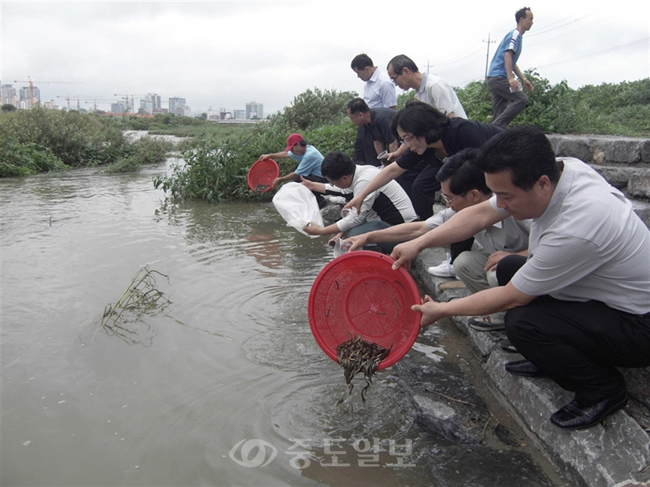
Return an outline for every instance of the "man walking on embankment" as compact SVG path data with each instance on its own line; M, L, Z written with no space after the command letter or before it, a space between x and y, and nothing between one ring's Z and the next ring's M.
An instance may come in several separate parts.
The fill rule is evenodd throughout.
M528 95L522 90L522 86L528 91L532 91L534 87L525 77L517 65L518 60L523 48L523 35L533 26L533 14L529 8L525 7L516 12L515 16L517 23L517 27L503 38L491 62L487 77L487 86L492 95L493 115L492 124L505 128L525 107L528 101ZM516 79L515 75L521 80L522 85Z

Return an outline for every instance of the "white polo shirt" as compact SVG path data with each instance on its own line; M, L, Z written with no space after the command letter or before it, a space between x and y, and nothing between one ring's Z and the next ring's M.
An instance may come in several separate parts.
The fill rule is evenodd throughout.
M511 282L519 291L532 296L549 295L560 300L584 302L591 300L601 301L611 308L637 315L650 313L650 231L632 209L630 201L589 166L576 158L563 158L564 168L547 208L540 217L532 220L529 244L529 255L526 263L514 276ZM505 213L496 206L496 196L489 201L496 210Z
M417 215L408 196L401 186L394 179L364 198L359 215L351 212L336 223L340 232L344 232L367 221L381 220L393 225L417 220ZM341 195L358 194L371 182L380 170L376 166L362 165L357 165L350 188L342 189L328 183L324 186L327 194Z
M442 113L447 114L454 112L456 117L467 119L466 113L455 91L444 78L431 74L423 73L423 78L420 87L415 96L419 100L432 106Z

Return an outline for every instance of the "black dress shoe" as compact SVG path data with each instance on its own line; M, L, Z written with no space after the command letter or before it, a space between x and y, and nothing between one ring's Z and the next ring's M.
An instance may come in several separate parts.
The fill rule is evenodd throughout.
M625 389L623 392L615 396L592 405L584 406L580 406L575 399L565 406L554 413L550 418L552 423L564 429L582 429L591 427L599 423L609 415L624 407L628 401L627 393Z
M512 374L517 375L528 377L538 377L546 375L542 370L531 362L525 359L506 363L505 366L506 371Z

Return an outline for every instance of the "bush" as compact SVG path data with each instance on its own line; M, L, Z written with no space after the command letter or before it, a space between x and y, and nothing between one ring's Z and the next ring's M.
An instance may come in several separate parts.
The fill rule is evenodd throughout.
M405 107L406 103L410 100L415 98L415 90L409 90L402 93L397 96L397 109L399 110Z
M346 108L349 101L358 96L356 92L338 92L335 90L326 90L322 91L316 87L314 90L308 90L294 98L291 106L285 109L283 115L287 122L287 127L292 131L302 131L330 124L337 125L347 118Z
M200 137L196 139L194 147L184 150L182 154L184 162L172 166L169 176L159 176L154 179L154 186L168 192L173 199L204 199L210 202L231 199L248 199L252 193L247 187L246 178L248 167L237 160L230 151L231 147L229 143L221 143L214 139Z
M71 167L110 164L132 156L137 158L139 163L148 163L161 161L172 148L171 143L144 138L133 144L129 143L113 120L99 117L95 115L35 108L30 110L21 110L0 114L0 162L2 166L1 177L25 175Z
M535 89L529 93L529 104L513 121L509 126L524 125L534 125L546 133L566 133L577 134L581 133L638 136L647 136L650 132L647 114L650 106L650 78L632 82L626 82L616 85L605 84L598 86L589 85L576 90L571 89L565 81L553 85L534 70L526 70L525 75L533 84ZM458 89L458 95L470 119L491 123L491 96L484 81L477 81L469 84L463 89Z
M173 149L173 143L148 137L143 137L128 146L125 152L125 156L114 163L109 164L105 171L107 173L119 173L138 172L143 164L151 164L161 162L165 160L168 152Z
M168 153L174 149L174 146L171 142L160 139L149 137L143 137L131 144L130 144L127 151L137 158L141 164L151 164L161 162L165 160Z
M96 117L91 117L75 112L68 112L37 108L29 110L24 110L3 114L0 118L0 136L5 139L20 144L34 143L47 148L65 164L72 167L113 162L124 149L126 142L118 129L103 123Z
M486 123L490 123L492 118L492 106L491 95L484 81L472 81L463 89L456 89L460 101L464 108L468 118Z
M21 144L5 139L0 139L0 178L9 177L27 176L42 172L55 171L65 169L66 165L47 148L32 142Z
M195 138L182 144L182 153L186 163L174 166L169 176L160 176L154 179L154 187L164 189L173 199L205 199L209 201L232 199L269 200L274 191L261 194L250 191L247 184L247 171L260 155L284 150L287 136L298 129L308 143L314 146L324 155L334 150L343 150L352 156L357 128L347 119L346 106L350 99L356 97L356 93L314 90L309 90L295 98L292 106L247 130L240 130L228 135L213 135ZM282 159L278 161L282 176L292 171L297 163L290 159Z
M136 156L129 156L107 166L105 172L109 174L122 173L127 173L136 172L141 169L141 163Z

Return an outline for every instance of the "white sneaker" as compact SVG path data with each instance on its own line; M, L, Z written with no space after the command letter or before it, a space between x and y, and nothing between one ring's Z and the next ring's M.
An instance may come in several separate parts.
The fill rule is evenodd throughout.
M456 273L455 273L453 264L451 264L451 259L448 253L447 255L447 259L437 266L433 266L428 268L428 272L432 275L440 277L457 277Z

